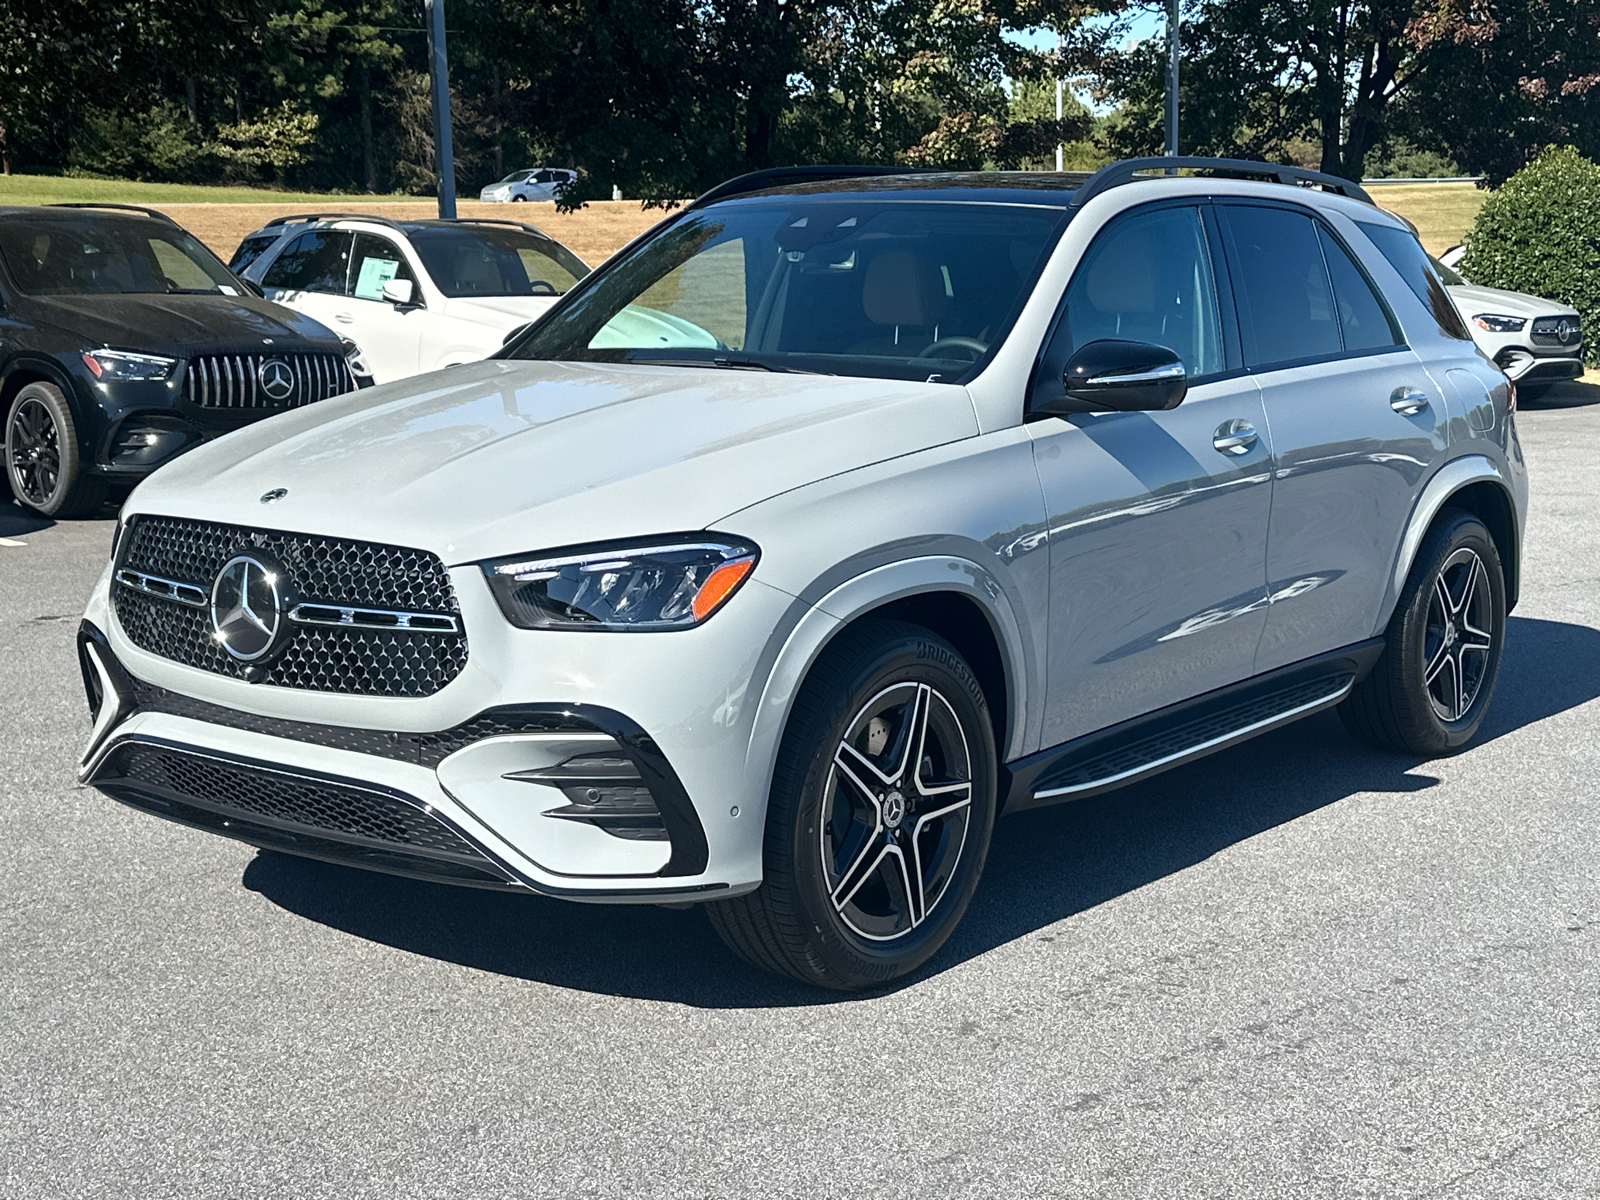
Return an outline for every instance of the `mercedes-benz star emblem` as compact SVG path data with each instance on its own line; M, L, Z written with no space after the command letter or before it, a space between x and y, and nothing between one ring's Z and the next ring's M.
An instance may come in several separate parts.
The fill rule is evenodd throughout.
M1564 345L1571 345L1578 340L1580 329L1579 324L1569 318L1563 317L1558 326L1558 339Z
M288 489L280 487L265 492L260 498L260 503L265 504L272 504L284 498L288 493Z
M295 392L296 386L294 375L288 364L280 359L267 359L260 364L257 373L258 383L269 398L275 401L282 401L287 399Z
M245 554L230 558L216 577L211 593L210 614L216 640L233 659L247 663L260 659L274 648L283 619L283 606L280 572L252 555Z

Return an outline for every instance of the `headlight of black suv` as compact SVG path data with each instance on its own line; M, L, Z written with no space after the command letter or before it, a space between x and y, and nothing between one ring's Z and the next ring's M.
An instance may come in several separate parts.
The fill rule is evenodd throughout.
M690 536L656 542L603 546L490 560L480 564L505 617L516 626L529 629L635 631L669 630L693 627L705 621L727 601L752 572L760 550L751 542L714 535Z
M97 380L108 381L143 380L165 380L177 364L177 360L167 357L106 348L84 350L81 357L85 365Z

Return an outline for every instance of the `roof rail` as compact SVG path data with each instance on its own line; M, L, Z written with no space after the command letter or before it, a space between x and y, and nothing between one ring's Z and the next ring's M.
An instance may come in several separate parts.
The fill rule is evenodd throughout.
M1205 171L1216 177L1243 178L1258 178L1298 187L1313 186L1375 206L1370 196L1360 185L1344 178L1303 168L1255 161L1195 156L1171 156L1126 159L1109 165L1095 172L1075 193L1071 202L1073 207L1081 207L1096 196L1115 187L1134 181L1139 174L1167 172L1183 169Z
M266 222L263 228L269 228L275 226L324 220L363 220L400 229L399 223L387 217L371 214L340 212L312 212L314 213L295 214L276 217Z
M100 209L128 211L159 219L176 226L178 222L169 215L159 210L147 207L129 204L106 202L50 202L44 207L57 207L73 209Z
M685 208L695 208L732 197L791 184L869 177L941 173L937 168L861 165L801 165L760 170L741 175L717 185L695 198Z

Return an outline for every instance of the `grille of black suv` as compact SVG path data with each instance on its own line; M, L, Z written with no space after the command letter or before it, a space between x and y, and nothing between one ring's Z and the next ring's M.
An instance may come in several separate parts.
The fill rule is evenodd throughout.
M95 777L94 784L127 801L188 823L255 843L360 865L469 883L506 884L510 877L471 842L416 804L387 793L340 782L280 772L258 764L226 761L164 745L132 741L115 748Z
M436 555L415 549L158 516L135 516L125 535L112 602L127 636L141 648L187 665L238 678L249 678L247 665L234 660L215 640L208 608L186 603L172 595L154 594L127 581L130 571L188 586L209 597L217 573L237 552L264 551L281 563L299 603L451 618L459 631L459 608L447 570ZM467 660L468 646L464 632L329 624L292 624L285 649L262 668L256 682L291 688L348 694L415 697L433 694L459 675Z
M354 390L356 384L343 357L336 354L242 354L198 356L190 361L186 370L184 398L194 404L212 409L292 409Z
M1581 323L1577 317L1565 316L1549 316L1536 318L1532 324L1531 339L1535 345L1548 346L1575 347L1582 341Z

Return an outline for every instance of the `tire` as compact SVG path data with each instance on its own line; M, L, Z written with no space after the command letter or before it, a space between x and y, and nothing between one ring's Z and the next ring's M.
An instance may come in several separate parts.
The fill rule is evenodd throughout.
M527 196L515 195L511 197L511 203L527 202Z
M733 951L755 966L811 984L842 990L883 985L917 968L943 945L962 917L980 878L989 845L997 802L997 764L991 721L983 693L970 667L949 643L915 624L869 619L843 632L814 666L795 703L776 762L764 839L764 882L747 896L705 905L713 926ZM920 759L909 746L908 729L921 745Z
M20 389L7 410L4 431L4 465L7 485L19 503L47 517L67 518L96 510L106 497L105 482L85 475L82 466L75 423L61 389L47 382L31 382Z
M1491 535L1477 518L1461 510L1445 509L1425 537L1386 633L1386 647L1373 670L1338 707L1343 723L1354 736L1377 747L1432 757L1453 753L1467 744L1479 730L1492 697L1500 668L1506 621L1506 595L1502 565Z

